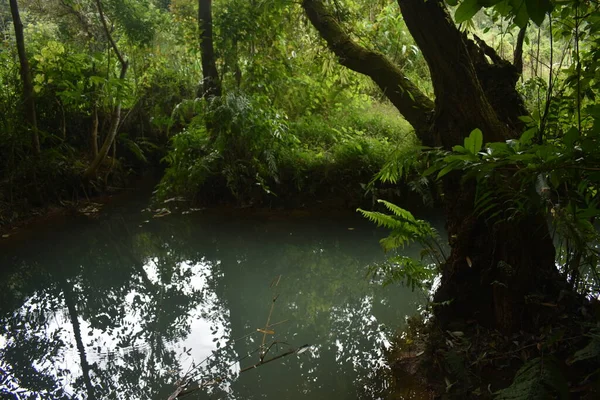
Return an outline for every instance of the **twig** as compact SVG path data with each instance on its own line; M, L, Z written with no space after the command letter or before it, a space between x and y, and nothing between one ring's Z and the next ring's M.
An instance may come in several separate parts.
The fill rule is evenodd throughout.
M293 354L298 350L295 349L291 349L286 352L269 359L265 360L263 358L257 363L251 366L245 368L240 371L240 373L242 373L260 366L271 362L286 356Z

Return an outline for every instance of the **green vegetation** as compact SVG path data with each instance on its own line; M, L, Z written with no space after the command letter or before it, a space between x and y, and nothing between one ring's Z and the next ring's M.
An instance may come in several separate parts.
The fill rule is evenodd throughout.
M433 298L430 349L441 342L440 351L427 358L446 369L445 389L450 395L485 394L485 368L509 367L517 378L498 397L562 396L568 381L557 381L552 366L566 364L572 388L599 384L597 354L587 347L596 340L597 315L586 310L596 307L600 283L597 219L600 215L600 110L597 103L600 92L600 8L596 2L581 0L387 0L293 1L203 0L13 0L0 7L4 34L0 56L0 81L5 89L0 94L0 223L6 224L30 208L106 191L153 166L165 170L157 189L157 202L182 197L196 204L303 206L326 200L346 206L373 204L379 196L392 216L375 211L361 211L373 221L393 231L382 243L387 251L400 251L405 243L418 242L427 248L420 263L396 252L387 263L373 267L371 274L384 273L383 283L402 281L415 288L438 273L440 283ZM450 249L448 256L427 223L389 202L389 193L408 186L445 210ZM486 357L491 341L479 339L485 329L508 354L519 353L519 361ZM537 348L537 353L517 352L521 346ZM444 339L445 332L461 332Z
M384 112L372 105L362 106L348 104L344 110L333 110L327 114L308 114L291 121L282 110L278 112L257 100L240 93L230 93L206 103L185 103L182 107L202 107L198 117L194 118L183 130L171 138L171 149L165 160L168 165L158 193L160 199L176 195L203 202L230 201L234 200L243 204L289 204L296 201L308 201L315 196L321 199L338 196L345 199L362 198L364 187L382 167L393 149L408 144L414 140L404 120ZM207 123L213 126L210 133L206 130Z
M31 94L23 94L9 7L1 8L4 34L0 79L5 89L0 96L1 114L0 167L0 222L6 224L31 208L92 195L125 183L126 178L140 174L150 166L167 169L160 186L159 199L182 195L193 201L241 204L284 204L294 198L298 206L308 199L338 197L359 205L365 187L395 148L414 141L410 126L386 103L370 81L338 65L333 56L325 51L317 34L295 23L303 14L301 8L281 1L250 8L247 2L224 1L214 4L214 56L218 61L215 71L223 97L202 97L202 49L198 44L197 1L88 1L56 0L44 2L21 0L19 4L24 27L24 47L31 77ZM418 51L413 46L407 62L423 64ZM22 124L25 111L35 113L36 125ZM388 8L377 9L381 18L389 18L393 11ZM24 99L33 101L33 109L18 106ZM31 135L41 144L32 146ZM397 20L392 28L402 29Z

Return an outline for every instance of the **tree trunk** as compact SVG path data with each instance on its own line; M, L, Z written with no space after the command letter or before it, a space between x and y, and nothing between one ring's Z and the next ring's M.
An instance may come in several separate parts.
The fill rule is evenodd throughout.
M66 141L67 137L67 136L66 115L64 107L60 98L57 98L56 101L59 107L61 114L61 132L63 141Z
M31 131L32 139L32 145L34 154L39 155L41 151L39 137L32 79L29 64L25 50L23 26L20 16L17 0L10 0L10 5L13 22L18 53L20 65L20 73L23 83L23 101L25 109L25 114L27 119L26 123Z
M97 155L84 173L84 178L89 179L95 177L100 166L108 154L109 150L115 139L117 134L121 117L121 91L119 87L117 95L116 104L111 115L111 120L109 130L101 148L99 150ZM96 4L105 33L109 42L117 57L121 66L121 69L119 77L120 81L123 82L127 72L129 63L120 52L108 28L100 0L96 0Z
M199 35L203 76L203 82L199 96L208 98L213 97L220 97L222 93L220 81L216 64L213 42L212 25L212 0L198 0L198 17Z
M439 146L449 150L455 145L461 144L474 128L481 128L486 142L502 141L518 137L523 130L518 117L527 113L515 88L519 75L518 68L501 58L480 39L470 40L456 28L442 0L397 0L406 24L428 64L435 93L435 106L411 84L398 68L381 55L363 48L351 40L320 0L303 0L302 4L311 22L345 66L369 76L379 85L390 100L414 127L421 141L428 146ZM435 295L435 302L448 304L435 310L438 323L444 328L454 319L474 320L507 332L536 323L540 311L539 302L558 300L561 280L554 263L555 252L545 219L539 215L532 215L516 221L504 221L474 212L476 182L464 181L458 172L443 177L444 205L452 254L442 267L441 285Z
M452 251L442 271L442 282L435 298L437 303L450 302L447 307L438 307L436 315L442 325L456 318L472 319L507 332L534 325L539 309L528 301L535 297L538 303L545 301L555 302L558 298L560 277L554 263L555 252L546 221L541 215L532 215L512 222L475 214L474 207L476 183L472 181L464 181L456 174L451 174L443 179L445 209L448 235ZM490 53L490 48L476 38L477 43L468 40L456 27L449 15L442 0L417 1L411 0L398 0L406 24L427 62L431 73L436 99L435 115L431 128L437 144L449 149L458 144L476 127L482 130L485 142L502 141L518 137L520 133L517 116L526 114L514 86L518 78L511 64ZM492 60L492 65L486 60L485 54Z
M86 356L85 346L82 339L81 328L79 323L75 300L73 296L70 284L66 279L61 277L59 283L64 296L66 306L67 306L70 321L72 326L77 348L79 353L83 379L89 400L95 400L94 387L92 384L90 375L91 369Z
M99 152L98 147L98 129L99 125L98 112L98 108L95 97L93 101L92 118L92 126L90 138L91 144L92 155L94 159L98 157Z

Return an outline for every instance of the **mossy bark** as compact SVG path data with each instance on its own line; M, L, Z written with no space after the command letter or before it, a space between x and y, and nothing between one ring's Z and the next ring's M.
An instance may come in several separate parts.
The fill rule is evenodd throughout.
M429 132L430 117L435 104L424 94L407 78L399 67L393 64L384 54L364 48L352 40L321 1L315 0L303 0L302 5L310 21L326 41L329 47L337 56L341 64L355 71L368 76L374 81L393 104L413 127L423 135Z

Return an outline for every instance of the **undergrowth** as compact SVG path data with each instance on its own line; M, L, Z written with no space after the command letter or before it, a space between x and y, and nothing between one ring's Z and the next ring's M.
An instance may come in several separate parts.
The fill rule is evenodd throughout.
M158 199L174 196L183 196L193 201L209 203L228 201L244 205L257 204L278 204L336 197L360 200L373 176L381 169L394 149L412 143L414 138L406 122L382 106L350 106L344 111L338 110L320 114L308 113L291 122L282 111L275 109L259 97L253 97L243 93L229 93L221 98L183 102L175 111L173 120L184 120L192 115L181 132L172 136L170 151L163 160L168 166L158 189Z

